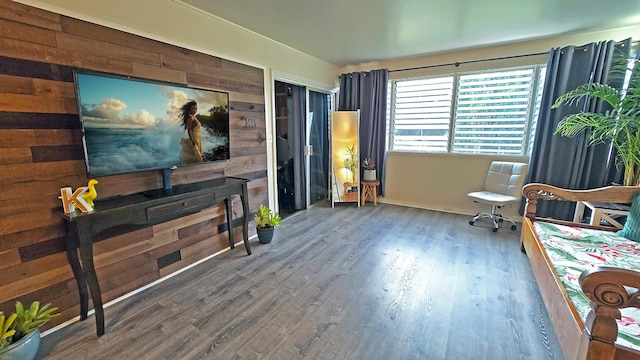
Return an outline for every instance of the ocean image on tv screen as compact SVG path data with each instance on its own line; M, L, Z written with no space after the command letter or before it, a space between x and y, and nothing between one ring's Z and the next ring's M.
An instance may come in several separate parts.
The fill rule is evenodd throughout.
M83 126L88 175L94 177L154 169L165 169L186 164L181 154L186 144L194 144L183 124L183 115L181 108L190 101L196 101L198 110L195 116L200 125L200 133L202 145L201 156L203 162L225 160L229 160L229 130L228 93L216 91L192 88L78 72L76 78L81 121Z

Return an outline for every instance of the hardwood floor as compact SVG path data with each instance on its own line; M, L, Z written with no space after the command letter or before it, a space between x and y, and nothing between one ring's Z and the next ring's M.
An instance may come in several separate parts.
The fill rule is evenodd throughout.
M110 307L105 310L107 333L100 338L96 338L94 317L75 323L43 338L40 353L42 359L371 359L563 359L526 256L519 251L519 231L513 232L506 226L497 233L490 232L489 224L468 225L468 216L383 204L376 206L330 208L327 202L286 219L277 230L272 243L265 245L252 240L253 255L247 256L242 245Z

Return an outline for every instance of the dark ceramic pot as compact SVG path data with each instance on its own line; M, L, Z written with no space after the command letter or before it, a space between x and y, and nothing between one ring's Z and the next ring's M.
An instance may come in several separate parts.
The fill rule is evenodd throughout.
M258 238L260 243L267 244L271 242L274 234L275 228L275 227L264 228L256 227Z

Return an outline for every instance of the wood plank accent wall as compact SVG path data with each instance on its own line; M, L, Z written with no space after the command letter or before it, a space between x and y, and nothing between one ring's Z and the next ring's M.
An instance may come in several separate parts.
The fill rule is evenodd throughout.
M80 68L224 91L230 93L230 161L174 170L173 184L187 183L223 176L237 176L251 179L249 190L251 212L268 201L263 70L5 0L0 0L0 310L12 311L16 300L50 302L61 309L62 315L51 322L47 328L79 315L79 298L71 270L67 262L62 240L64 223L53 211L62 205L57 197L64 186L79 187L88 183L83 155L81 130L73 80L73 68ZM109 301L229 246L223 204L197 214L117 236L95 244L96 266L105 302ZM99 178L97 187L99 199L162 187L161 172L143 172ZM241 240L240 217L243 211L238 198L234 198L234 235ZM257 119L257 127L245 128L244 117ZM241 245L236 251L244 253Z

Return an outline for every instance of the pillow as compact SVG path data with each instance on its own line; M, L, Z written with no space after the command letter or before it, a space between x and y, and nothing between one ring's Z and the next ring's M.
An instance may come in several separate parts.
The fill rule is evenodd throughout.
M629 214L625 223L624 228L616 233L628 239L633 241L640 242L640 191L633 194L633 199Z

